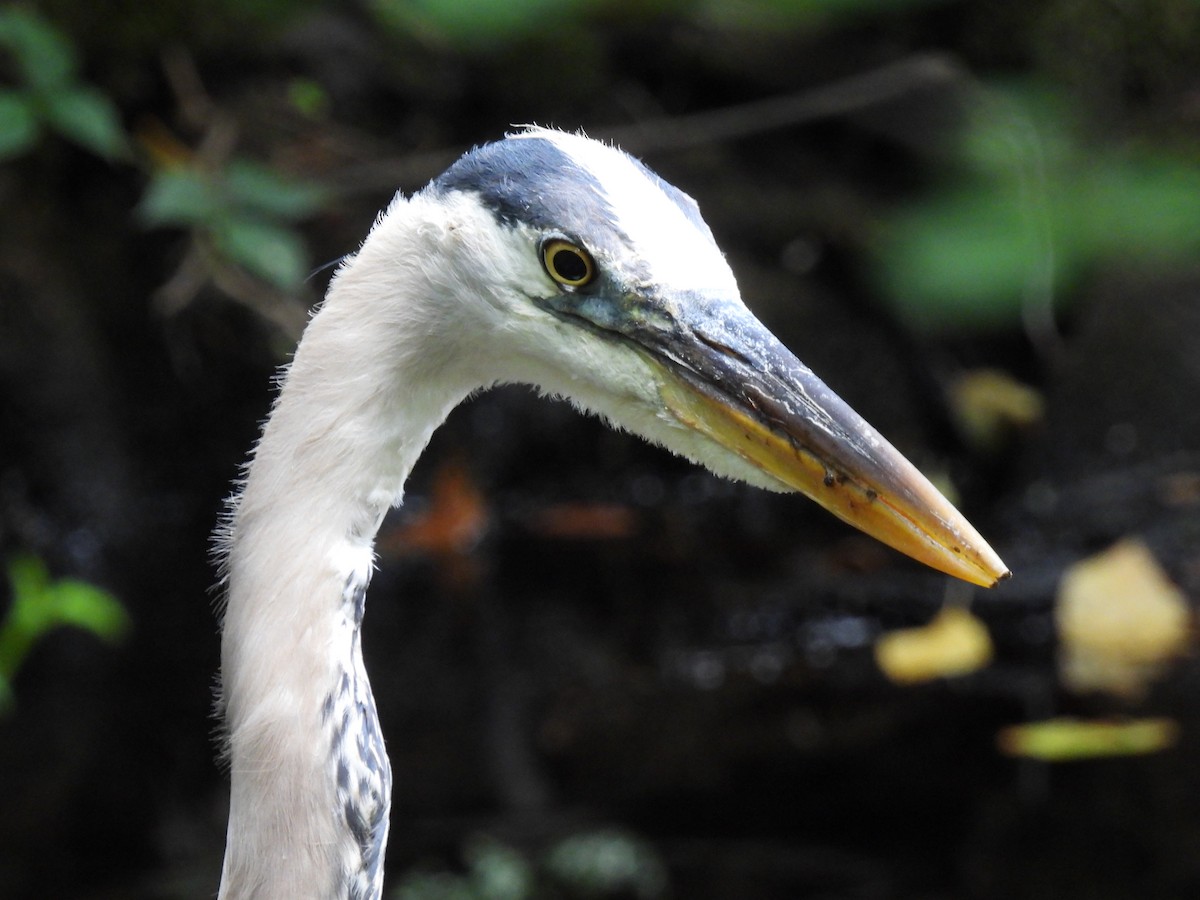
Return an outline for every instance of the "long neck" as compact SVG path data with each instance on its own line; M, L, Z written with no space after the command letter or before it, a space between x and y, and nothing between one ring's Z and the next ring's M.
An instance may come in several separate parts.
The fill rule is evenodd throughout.
M413 242L418 224L405 206L376 228L358 256L337 276L324 305L308 327L249 469L230 522L227 549L228 584L222 647L222 694L231 771L231 808L220 897L226 900L310 897L367 899L379 897L390 800L390 771L360 650L360 628L376 533L385 511L399 500L404 481L435 427L475 385L429 363L449 355L427 344L437 298L417 265L407 269L394 253Z

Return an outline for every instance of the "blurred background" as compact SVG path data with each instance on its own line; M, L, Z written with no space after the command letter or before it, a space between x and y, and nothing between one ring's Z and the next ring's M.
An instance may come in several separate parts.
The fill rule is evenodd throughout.
M212 690L219 659L209 533L270 404L272 372L287 359L336 258L353 251L395 191L414 192L469 147L532 121L615 140L697 199L759 317L958 502L1016 574L993 592L958 586L860 537L806 501L727 484L518 387L472 399L440 430L381 534L363 641L396 777L386 890L400 898L1188 898L1200 895L1200 670L1193 655L1200 570L1200 5L1193 0L651 0L235 0L84 3L49 0L0 7L0 897L205 898L216 892L229 787L215 757Z

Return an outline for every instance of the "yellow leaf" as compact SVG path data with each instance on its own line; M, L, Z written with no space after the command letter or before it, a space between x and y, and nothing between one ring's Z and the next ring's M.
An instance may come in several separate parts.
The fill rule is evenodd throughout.
M879 638L875 645L875 657L878 666L891 681L901 684L920 683L938 678L965 675L984 667L992 660L993 648L989 633L983 623L960 605L945 606L926 626L895 631Z
M1167 662L1184 651L1190 640L1191 614L1183 593L1171 583L1146 546L1140 540L1123 540L1106 551L1075 564L1065 572L1058 590L1055 613L1059 636L1059 669L1064 685L1077 692L1102 691L1129 698L1138 698Z
M987 450L997 450L1011 432L1030 427L1043 419L1044 402L1040 392L1017 381L1008 373L993 369L977 369L964 374L955 381L950 390L951 407L964 434L973 446Z

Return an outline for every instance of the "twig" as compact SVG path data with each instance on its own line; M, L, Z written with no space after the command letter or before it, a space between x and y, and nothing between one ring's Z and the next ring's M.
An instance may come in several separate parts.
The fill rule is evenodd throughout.
M929 54L913 57L800 93L757 101L723 109L682 116L647 119L629 126L596 129L594 135L612 140L628 150L641 153L675 151L718 142L729 141L822 119L845 115L899 99L917 90L968 80L971 76L946 57Z
M761 133L867 109L929 87L966 81L971 76L946 57L927 54L913 57L815 89L721 109L681 116L664 116L621 126L607 126L585 129L589 135L611 141L634 153L675 152L696 146L740 139ZM464 148L446 148L347 167L333 179L333 189L344 195L377 192L382 189L418 187L440 173L462 153Z

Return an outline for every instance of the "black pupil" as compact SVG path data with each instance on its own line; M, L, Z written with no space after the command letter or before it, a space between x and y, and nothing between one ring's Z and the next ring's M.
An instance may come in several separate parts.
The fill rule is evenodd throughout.
M565 249L560 249L553 254L553 262L554 268L561 278L570 282L582 281L587 275L588 270L586 262L577 252Z

